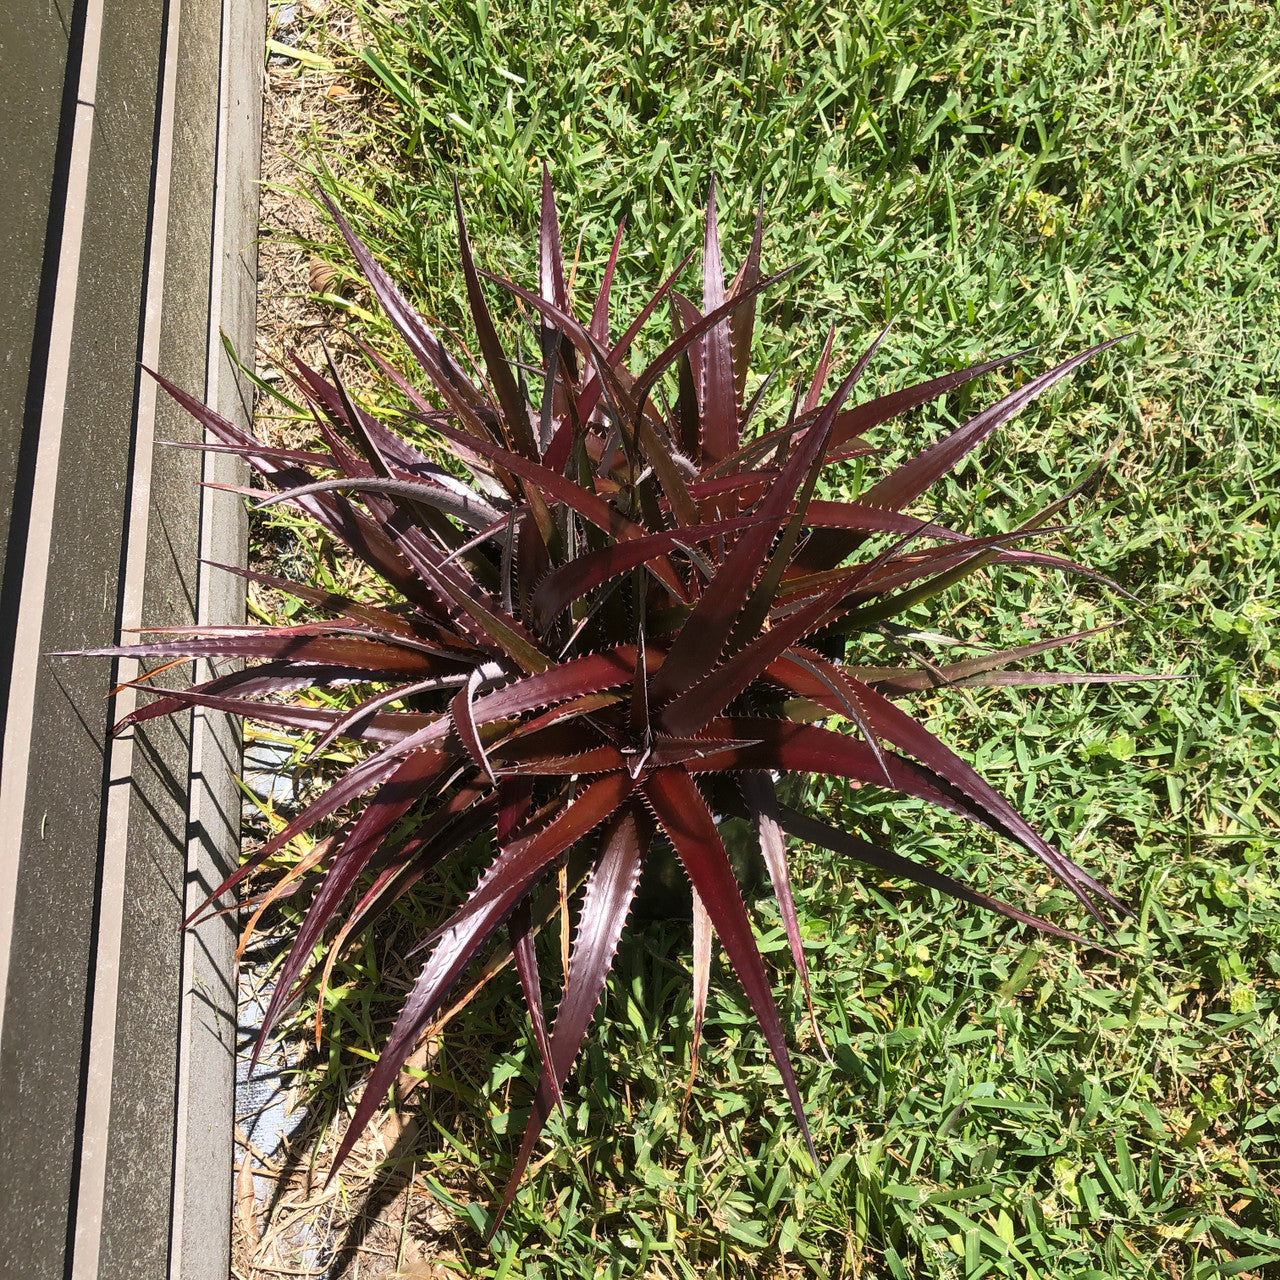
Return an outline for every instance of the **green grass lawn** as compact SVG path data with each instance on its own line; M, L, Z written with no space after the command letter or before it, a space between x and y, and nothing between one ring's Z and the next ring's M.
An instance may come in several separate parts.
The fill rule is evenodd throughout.
M1184 675L1175 683L949 693L929 706L930 723L1066 851L1133 904L1139 918L1119 933L1120 960L1055 942L797 845L794 872L826 1060L811 1035L773 901L757 904L822 1166L814 1170L739 988L717 962L701 1073L683 1133L678 1124L689 1053L688 933L678 924L635 930L623 945L598 1025L492 1254L478 1238L528 1111L538 1060L513 977L496 979L444 1039L415 1167L460 1204L455 1266L483 1276L1227 1277L1280 1275L1280 882L1277 875L1280 449L1280 19L1271 1L881 3L607 4L594 0L370 4L363 47L339 58L365 88L345 138L319 138L310 162L427 315L462 324L450 184L456 174L482 266L531 281L539 162L550 163L580 286L594 291L618 218L628 219L620 283L645 286L699 242L708 181L717 176L728 266L736 269L763 197L766 266L804 265L771 296L756 334L755 370L782 370L763 417L776 420L834 324L843 370L886 319L897 321L871 371L876 391L1021 347L1030 372L1108 335L1133 334L1003 430L925 508L991 533L1072 486L1114 445L1098 488L1072 505L1067 552L1110 573L1142 602L1048 575L996 574L919 614L919 626L975 643L1018 642L1113 620L1123 625L1059 664ZM929 810L843 787L814 797L851 829L1086 932L1091 926L1030 862ZM350 985L375 966L366 950L339 965L330 1024L355 1047L392 1010ZM1013 370L878 439L894 457L1009 387ZM344 321L382 342L390 332L356 300ZM335 1092L360 1056L333 1046L327 1086Z

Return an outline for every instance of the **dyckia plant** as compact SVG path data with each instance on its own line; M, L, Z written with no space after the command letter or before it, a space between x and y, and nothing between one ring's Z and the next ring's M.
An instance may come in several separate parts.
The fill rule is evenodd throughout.
M222 448L243 455L268 483L373 571L385 595L376 605L250 571L246 577L302 599L325 619L292 626L214 627L104 652L147 659L253 659L242 669L161 697L129 717L132 724L197 704L317 736L316 751L342 737L365 745L363 756L245 862L218 895L333 814L340 822L268 897L303 889L310 902L279 975L261 1033L265 1038L308 974L317 944L328 943L328 965L348 936L489 832L497 849L467 898L419 945L423 963L336 1154L340 1165L449 993L496 932L514 957L543 1065L531 1116L498 1217L499 1221L568 1076L603 990L647 857L673 849L692 886L696 1055L714 933L719 939L755 1013L806 1141L810 1140L779 1014L718 823L731 814L753 823L801 979L809 984L786 862L786 833L1065 938L1067 931L782 803L774 786L783 774L824 774L922 799L980 824L1038 857L1097 919L1124 908L1106 889L1043 839L993 788L898 703L913 693L945 687L1123 678L1012 671L1010 665L1081 638L1069 635L946 666L884 663L893 618L982 567L1001 564L1090 572L1025 544L1063 507L1063 498L1013 533L977 538L908 513L913 503L1009 417L1109 344L1102 343L1033 378L845 502L817 498L826 467L871 452L864 434L997 368L999 359L854 404L854 394L879 337L829 392L830 339L781 421L753 431L761 390L749 398L747 368L759 295L777 278L761 274L762 221L734 278L725 281L713 193L707 212L700 307L675 288L687 259L623 329L609 307L622 230L586 309L566 278L551 184L543 176L537 290L492 277L534 328L518 360L498 334L458 208L459 252L480 357L475 367L452 354L330 204L337 226L417 365L410 376L368 349L403 405L393 415L358 404L330 363L322 373L294 359L292 375L314 418L314 449L269 447L160 378ZM560 882L577 898L576 925L561 1002L550 1020L543 1009L534 934L558 904ZM670 313L675 336L645 364L634 343L652 317ZM351 686L349 711L316 706L300 689ZM442 452L464 464L469 481L438 464Z

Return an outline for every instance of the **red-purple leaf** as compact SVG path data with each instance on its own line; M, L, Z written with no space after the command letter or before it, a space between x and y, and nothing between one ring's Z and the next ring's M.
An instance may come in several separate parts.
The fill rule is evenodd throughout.
M647 532L643 526L629 519L591 491L535 462L530 462L505 450L479 442L473 442L473 447L485 456L490 457L518 476L530 481L551 498L563 503L606 533L622 541L645 536ZM661 565L657 571L659 577L679 595L684 594L678 577L669 566ZM459 435L442 426L437 430L448 439L457 440Z
M735 310L746 305L769 287L790 275L796 268L792 267L761 280L702 317L697 323L688 327L647 366L638 380L633 393L638 411L642 411L647 403L648 395L664 372L673 364L680 354L688 349L707 332L730 317Z
M568 605L618 575L679 549L732 533L762 522L766 517L746 516L679 528L673 531L645 535L611 544L577 558L555 570L538 585L533 598L539 625L547 626ZM688 594L682 589L677 598L686 599Z
M701 397L702 421L702 455L708 462L716 462L735 452L738 446L738 416L729 317L708 329L705 336ZM716 214L715 182L712 178L709 189L704 241L704 275L703 312L709 315L723 308L727 301Z
M304 731L324 732L342 720L344 713L295 703L285 704L205 692L197 688L162 690L138 686L140 692L159 695L182 707L201 706L261 722ZM389 744L402 742L432 725L436 716L407 712L377 714L359 727L359 732L352 735L366 741ZM127 717L121 725L131 723Z
M684 767L693 774L756 771L798 772L841 777L872 785L884 786L887 780L897 792L927 801L957 815L983 822L972 801L915 761L887 752L880 759L866 743L846 735L812 725L765 717L733 716L710 722L704 737L744 739L751 745L711 749L702 757L689 760Z
M366 672L355 678L348 667L310 666L281 660L243 669L191 686L194 691L213 695L235 693L242 697L253 697L265 693L280 694L308 688L350 683L355 679L379 679L379 673ZM162 716L175 713L190 705L177 698L166 698L164 690L145 685L145 677L129 684L147 693L162 695L154 702L136 708L112 727L112 735L117 736L128 728Z
M273 461L293 464L299 466L328 467L333 465L333 458L329 454L262 444L254 446L214 443L203 441L180 441L158 440L156 444L172 448L233 455L248 459L252 455Z
M779 526L788 518L795 496L810 478L815 459L819 459L834 417L858 374L855 368L811 430L807 433L760 503L755 514L766 518L762 524L744 532L704 593L670 649L666 661L651 685L651 699L660 705L704 676L717 661L749 595L749 590Z
M774 604L780 582L790 562L801 532L818 478L821 463L818 455L810 464L802 481L793 512L780 538L772 549L768 565L755 586L735 625L734 638L738 644L748 640L762 628ZM845 380L833 404L833 413L860 378L888 331L887 325L873 341ZM824 411L810 430L815 434L823 432L827 426L827 415ZM797 452L804 452L808 432L800 440Z
M460 675L425 680L406 685L401 685L360 702L324 733L311 748L310 756L316 756L325 750L333 741L342 736L359 737L358 730L381 708L395 701L407 699L429 692L433 692L467 683L470 676Z
M542 995L531 912L527 898L514 911L508 923L513 956L545 1073L549 1072L553 1060ZM563 1110L563 1102L558 1083L551 1074L554 1085L553 1099L556 1106Z
M659 719L664 731L676 735L696 733L754 681L787 649L805 635L817 629L825 618L838 604L857 570L848 570L844 577L822 595L787 617L778 621L746 647L678 696L661 711Z
M652 823L633 806L627 806L612 819L602 836L600 853L587 881L566 982L565 994L556 1017L551 1040L551 1070L544 1069L522 1144L489 1233L490 1237L498 1228L515 1195L516 1188L552 1107L567 1077L598 1005L637 886L643 859L652 837Z
M704 416L706 364L706 335L690 344L682 359L687 359L691 378L691 388L694 413L692 423L688 421L683 398L681 403L682 419L682 443L691 458L704 462L702 445ZM692 301L673 289L671 296L674 312L673 321L677 335L697 325L703 316ZM682 398L685 392L681 387Z
M944 781L964 794L994 827L1020 843L1059 875L1085 906L1102 923L1106 922L1087 890L1088 886L1075 873L1078 869L1036 833L1014 808L968 765L913 718L885 697L852 677L849 682L858 694L862 711L874 731L902 751L914 757ZM807 652L805 658L816 666L831 665L819 654ZM1102 895L1111 907L1122 910L1124 905L1103 890ZM808 695L822 702L821 692L815 690Z
M900 510L920 495L943 475L952 470L961 459L1001 424L1093 356L1113 346L1124 338L1114 338L1093 346L1032 379L899 467L860 496L861 504Z
M387 748L368 757L352 768L261 847L206 898L184 923L189 923L212 902L235 886L268 858L288 845L291 841L340 809L386 781L401 767L402 760ZM425 752L421 767L429 771L440 767L448 761L438 753Z
M556 322L594 365L609 393L615 414L626 420L658 475L678 521L685 525L697 523L696 513L679 472L653 428L643 403L627 390L622 372L611 367L607 353L573 317L557 309L537 295L499 277L489 277ZM585 412L580 402L579 413Z
M780 1073L814 1165L817 1160L770 984L733 873L713 818L697 786L682 768L660 769L645 781L644 793L702 901L759 1022Z
M743 307L733 311L729 319L734 380L735 401L740 416L738 431L743 431L752 413L742 414L756 312L756 300L752 299ZM763 195L758 205L754 233L746 256L729 290L729 297L736 298L753 288L759 280L763 235Z
M316 893L280 971L266 1009L253 1056L255 1063L315 946L332 921L335 912L392 828L422 799L427 786L441 774L446 759L434 753L422 752L411 756L401 763L368 803L335 856Z
M767 773L744 773L740 780L743 795L779 907L794 962L812 1015L812 1006L809 977L792 889L784 839L778 817L779 806L772 778Z
M696 888L691 888L692 902L692 988L693 1022L690 1051L690 1071L681 1107L679 1127L682 1131L696 1079L701 1041L709 992L710 969L712 954L712 928L710 916Z
M850 672L867 684L891 685L894 690L901 690L943 687L1058 648L1068 646L1110 630L1115 623L1057 637L1050 637L1008 650L988 652L975 658L934 667L917 669L897 667L859 668Z
M511 914L535 878L556 856L615 812L631 788L631 780L621 773L588 784L552 821L500 853L465 905L456 911L414 985L364 1091L329 1174L330 1179L339 1168L398 1073L433 1014L487 937Z
M544 163L542 171L541 204L539 230L539 280L542 297L566 312L569 308L568 290L565 276L559 223L549 169Z
M479 734L474 715L473 698L482 681L480 672L477 668L471 672L465 686L459 690L451 702L450 711L459 738L468 754L481 769L492 785L497 781Z
M316 193L330 213L388 317L399 331L419 364L454 411L478 434L487 434L477 410L486 404L485 398L448 353L437 335L407 302L386 273L322 190Z
M973 889L935 869L896 854L784 806L780 810L781 825L797 838L874 867L890 876L911 880L960 900L972 903L1056 937L1111 954L1109 949L991 896Z
M421 603L429 603L430 597L385 532L373 521L355 511L345 499L325 494L300 500L300 506L329 532L340 540L406 597ZM233 423L201 403L156 372L146 370L170 395L221 441L252 448L257 442ZM278 466L271 458L252 451L246 456L256 470L276 483L292 488L305 483L312 478L298 468Z
M292 634L290 629L283 634L263 635L248 633L210 638L197 637L181 640L110 647L85 652L91 656L222 658L250 658L285 659L301 664L319 664L348 668L353 678L371 678L369 673L378 672L385 678L419 677L450 674L459 670L459 659L447 660L379 639L338 635Z
M400 635L425 641L428 637L420 631L413 621L398 614L319 589L314 586L240 567L226 565L213 561L201 562L295 597L323 610L336 613L361 623L377 632Z
M834 323L830 329L809 389L801 405L801 416L808 414L818 409L829 368L836 329Z
M467 845L494 822L497 796L492 792L483 797L479 783L459 786L413 833L397 843L393 850L381 850L375 862L381 869L375 881L353 907L331 947L331 956L354 930L370 922L384 909L404 894L450 852Z
M625 220L618 226L592 314L589 329L592 336L603 347L607 348L609 343L609 305L611 289L625 224Z
M902 415L1028 353L1023 351L950 373L859 404L837 415L827 449L828 460L850 442L873 428ZM810 419L803 414L795 424L765 434L748 443L735 455L715 470L722 473L732 466L743 467L754 463L783 439L807 429Z
M495 328L481 289L479 277L471 253L459 191L455 180L454 195L460 255L471 313L488 374L502 410L503 421L511 448L526 458L536 460L540 455L530 418L527 402L521 394Z

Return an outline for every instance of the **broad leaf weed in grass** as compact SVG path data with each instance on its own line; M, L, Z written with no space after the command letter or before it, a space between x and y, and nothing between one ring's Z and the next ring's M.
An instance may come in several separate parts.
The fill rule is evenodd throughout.
M1106 570L1143 602L1128 624L1094 641L1092 669L1177 672L1183 680L1151 686L945 691L914 709L1065 852L1094 868L1138 913L1116 938L1119 960L1047 940L793 841L788 852L820 1046L788 966L786 926L767 897L755 904L759 941L788 1021L802 1103L822 1161L813 1172L742 993L714 961L697 1086L680 1125L691 1048L687 932L659 923L624 939L592 1034L491 1255L463 1242L458 1263L472 1273L520 1275L1271 1276L1279 1266L1280 905L1276 877L1276 608L1280 344L1275 195L1280 188L1280 20L1269 3L896 6L510 4L396 4L365 12L365 44L342 55L371 108L361 154L312 162L327 189L424 312L465 333L448 191L456 173L484 265L522 281L538 278L525 233L536 221L536 162L549 160L562 207L588 219L566 268L594 288L621 215L629 222L616 295L625 308L699 239L706 186L717 175L725 245L745 244L763 195L766 265L804 264L763 306L753 339L753 368L811 369L814 344L832 324L844 367L888 319L896 322L869 374L876 391L1039 343L1045 363L1120 332L1138 335L1019 418L932 495L929 510L979 534L1004 533L1046 488L1068 489L1115 443L1097 499L1074 510L1063 551ZM507 1169L493 1169L493 1151L515 1152L541 1062L532 1033L510 1043L515 980L489 984L443 1040L422 1163L483 1234ZM981 644L1024 643L1129 616L1111 597L1046 576L997 569L913 627ZM826 819L993 893L1008 885L1007 861L957 823L875 793L818 787L809 800ZM985 404L961 390L907 422L885 457L849 464L818 497L844 499ZM377 1054L390 1016L355 993L374 963L365 948L337 964L330 1017ZM1028 902L1070 928L1085 927L1069 900L1028 875ZM390 355L389 328L362 299L349 319ZM764 392L762 419L786 416L786 378ZM991 375L983 394L1011 391L1020 364ZM331 1068L330 1086L350 1083L350 1062ZM949 647L914 639L937 664ZM515 308L492 292L503 326Z

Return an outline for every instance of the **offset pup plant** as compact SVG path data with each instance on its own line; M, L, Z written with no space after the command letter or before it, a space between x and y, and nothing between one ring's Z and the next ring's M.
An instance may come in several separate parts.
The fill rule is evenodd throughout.
M692 884L696 1060L714 932L718 936L758 1019L808 1147L813 1151L778 1011L717 822L733 814L753 824L802 981L809 985L784 850L788 834L1067 939L1068 931L781 803L774 784L782 774L826 774L920 798L973 821L1036 855L1101 923L1124 906L1035 831L1000 795L898 703L938 687L1128 679L1009 670L1012 665L1092 633L1064 636L941 667L885 664L890 620L983 567L1002 564L1095 574L1026 545L1066 504L1062 498L1012 533L980 538L907 514L911 505L1004 421L1110 343L1102 343L1029 380L846 502L816 498L825 467L872 452L864 434L1008 362L997 359L855 404L849 403L883 333L828 395L831 339L781 423L750 433L764 388L747 397L747 366L759 294L778 278L761 274L762 220L735 277L725 281L713 193L707 210L700 307L675 289L688 257L620 334L609 310L621 228L587 314L570 293L549 179L543 178L537 290L490 276L476 268L457 201L461 262L483 370L459 363L326 199L334 221L419 368L412 379L366 348L405 404L391 426L353 399L330 360L325 374L294 358L292 375L315 418L315 449L271 448L161 378L160 383L208 429L212 447L242 454L287 500L345 545L385 586L377 606L251 571L244 576L300 598L326 619L292 626L215 627L99 652L145 659L253 659L245 668L158 698L126 720L129 725L198 705L317 735L316 751L342 737L365 744L366 754L225 881L216 898L299 836L338 813L346 820L266 896L301 890L310 902L265 1014L264 1039L309 973L316 944L328 943L328 966L350 935L488 831L497 850L470 894L420 946L424 962L336 1154L338 1168L452 988L499 929L516 963L543 1063L531 1118L494 1225L503 1215L594 1016L647 856L670 845ZM559 903L559 871L579 902L563 996L551 1020L544 1014L534 936ZM484 278L506 290L535 325L536 375L503 345L484 296ZM670 310L675 336L657 356L633 371L633 342L659 307ZM342 684L358 690L350 711L325 709L290 694ZM461 461L472 478L464 483L422 451L424 443Z

